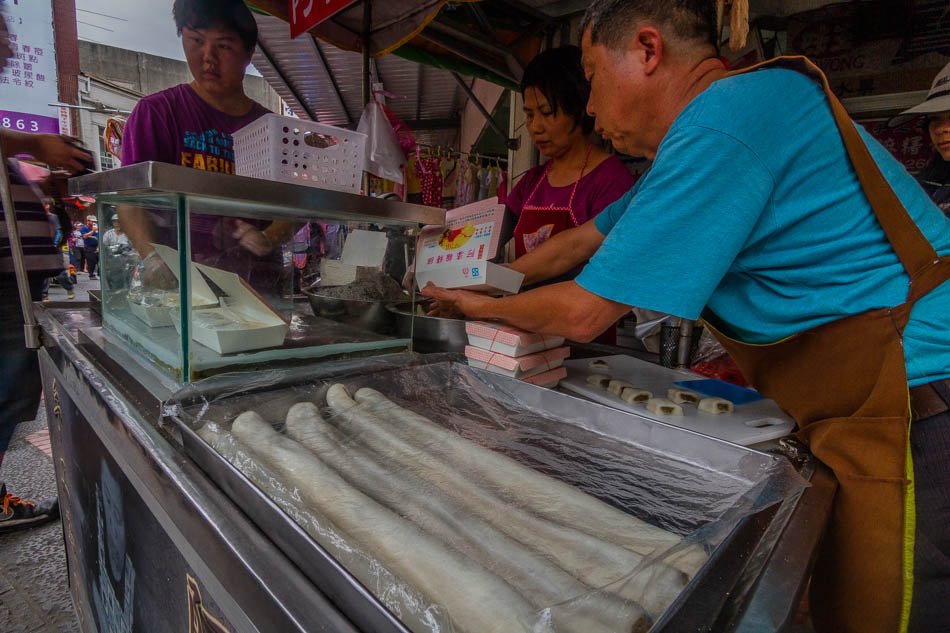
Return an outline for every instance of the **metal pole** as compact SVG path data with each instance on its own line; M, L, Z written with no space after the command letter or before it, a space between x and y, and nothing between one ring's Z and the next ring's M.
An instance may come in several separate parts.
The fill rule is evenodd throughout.
M362 93L364 108L369 102L371 98L370 63L370 50L371 42L370 38L372 23L372 0L363 0L363 15L362 34L363 38L362 61ZM368 172L364 171L362 177L361 190L364 195L369 195L369 185L370 181Z
M363 18L362 33L363 37L362 66L363 76L362 93L364 106L368 103L371 97L370 86L370 37L372 25L372 0L364 0L363 5Z
M485 118L490 128L504 140L508 149L517 149L520 144L519 139L511 139L494 120L492 116L462 77L456 73L452 72L453 77L468 97Z
M33 313L29 281L16 216L15 208L12 197L12 190L9 178L6 154L2 135L0 137L0 172L0 195L3 207L9 242L24 324L25 346L30 349L38 349L41 345L40 331Z

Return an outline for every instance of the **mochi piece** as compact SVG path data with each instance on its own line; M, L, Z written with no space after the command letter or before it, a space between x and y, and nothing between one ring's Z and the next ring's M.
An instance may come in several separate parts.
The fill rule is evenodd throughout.
M586 382L591 385L606 390L611 379L609 376L602 375L598 374L592 374L587 376Z
M647 401L652 398L652 392L635 387L624 387L621 393L621 399L628 403L642 403Z
M608 384L608 391L615 396L620 397L622 393L625 388L632 388L635 386L623 380L615 379L611 379Z
M679 405L666 398L650 398L646 403L647 410L655 414L663 415L682 416L683 412L682 407Z
M602 359L595 359L588 362L588 369L592 372L602 374L608 374L610 366L608 362Z
M685 403L696 404L701 400L700 396L696 393L688 390L675 388L669 388L667 394L667 398L673 402L679 404Z
M700 400L698 404L698 410L711 414L716 415L727 413L732 413L734 410L734 404L729 400L717 397L708 397Z

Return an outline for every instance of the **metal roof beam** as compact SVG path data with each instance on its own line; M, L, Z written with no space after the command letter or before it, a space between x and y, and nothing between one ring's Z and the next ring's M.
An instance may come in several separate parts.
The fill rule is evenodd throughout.
M284 74L263 42L259 39L258 44L258 49L274 72L303 110L306 115L313 121L318 121L318 118L309 106L306 100L299 93Z
M466 25L440 15L427 28L441 33L447 37L461 41L486 51L503 59L510 75L516 83L520 82L524 72L524 67L511 51L519 47L521 43L546 26L547 22L541 21L534 24L510 44L506 44L498 39L494 31L490 31L491 41L487 41L476 34L472 34Z
M319 58L320 62L325 69L336 97L340 104L348 125L352 125L353 120L349 112L341 91L334 74L317 39L313 36L307 35L313 44L315 51Z
M492 115L480 101L471 88L461 76L454 72L451 72L453 77L472 102L485 118L490 128L504 140L506 146L510 149L518 149L521 140L517 138L509 138L508 135L495 121Z
M484 49L476 49L445 34L427 28L419 35L424 39L451 51L466 61L485 69L514 84L520 83L521 79L515 77L507 67L487 60Z
M455 129L461 127L461 121L460 117L451 117L453 118L435 119L425 119L409 121L405 121L406 125L415 131L430 130Z

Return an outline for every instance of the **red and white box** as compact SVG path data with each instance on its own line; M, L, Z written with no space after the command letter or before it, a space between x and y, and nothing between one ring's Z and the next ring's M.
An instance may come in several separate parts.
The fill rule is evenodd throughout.
M518 357L513 357L471 346L467 346L464 351L470 366L519 379L524 379L553 370L562 366L565 359L569 356L570 350L566 346Z
M466 323L466 331L470 346L512 357L518 357L554 349L562 346L564 342L564 337L549 335L541 335L502 325L486 322L475 321Z
M566 379L567 375L567 368L563 366L528 377L522 378L523 381L541 387L548 388L552 388L557 386L561 380Z

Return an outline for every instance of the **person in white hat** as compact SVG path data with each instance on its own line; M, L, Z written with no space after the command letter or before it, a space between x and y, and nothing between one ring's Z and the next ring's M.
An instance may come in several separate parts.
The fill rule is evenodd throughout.
M937 153L930 166L917 175L918 181L944 213L950 216L950 64L947 64L936 76L925 100L921 103L903 112L888 123L893 127L921 117L926 117L928 131L932 142Z

